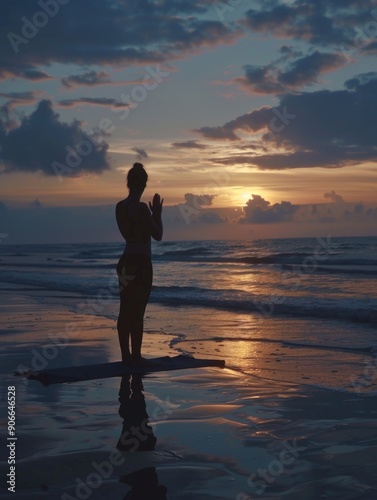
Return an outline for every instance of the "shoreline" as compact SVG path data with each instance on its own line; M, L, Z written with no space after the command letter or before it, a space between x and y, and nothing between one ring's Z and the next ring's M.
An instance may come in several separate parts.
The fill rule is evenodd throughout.
M39 350L50 333L58 335L68 323L77 323L80 331L49 363L49 367L118 361L118 341L113 320L76 313L58 305L44 304L20 294L5 297L2 292L0 307L2 322L2 390L11 383L16 386L16 431L18 438L16 452L16 493L5 494L3 498L78 498L79 484L83 493L87 484L91 498L124 498L137 471L147 471L157 483L166 487L168 500L209 500L265 498L326 498L327 492L338 499L375 498L377 487L375 476L377 441L376 410L373 397L311 388L303 385L269 380L228 369L208 368L151 374L143 378L140 393L155 442L154 449L133 452L116 450L116 444L122 434L123 417L133 412L126 397L126 411L121 418L119 402L120 378L104 379L45 387L36 382L25 383L11 374L16 364L27 364L33 349ZM170 345L172 336L163 332L145 335L144 354L148 356L178 354ZM4 446L1 451L0 473L3 478L7 468ZM105 464L114 469L108 475L93 464ZM100 476L100 484L95 487L94 473Z

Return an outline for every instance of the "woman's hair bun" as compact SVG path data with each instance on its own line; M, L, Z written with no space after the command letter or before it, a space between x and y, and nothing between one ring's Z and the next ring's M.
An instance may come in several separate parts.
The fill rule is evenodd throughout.
M133 167L129 171L127 177L127 184L130 189L137 189L141 188L144 189L146 185L148 179L148 175L143 166L143 164L137 162L133 164Z
M137 162L133 164L133 168L139 170L144 170L144 166L141 163Z

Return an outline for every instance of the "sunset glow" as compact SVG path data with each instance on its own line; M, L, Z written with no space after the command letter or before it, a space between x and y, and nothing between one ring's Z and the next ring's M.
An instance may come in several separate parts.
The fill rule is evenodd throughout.
M88 0L59 6L59 13L29 39L22 40L23 19L32 19L40 9L36 1L7 2L8 16L2 18L1 126L0 187L0 232L10 234L8 242L54 241L55 208L74 210L76 223L84 225L83 242L107 238L115 242L119 237L110 215L117 201L127 195L125 175L135 161L143 161L149 174L149 184L144 196L146 202L158 191L164 199L164 219L168 238L242 238L248 225L247 233L296 236L331 232L343 235L376 235L376 137L373 132L376 113L377 74L371 71L375 58L375 37L370 31L374 11L352 5L342 8L342 15L322 3L319 26L310 24L312 3L307 4L308 22L299 16L299 2L240 2L223 10L214 2L168 2L138 5L114 0L94 3ZM33 236L24 228L25 212L36 228L43 218L44 232ZM99 225L95 215L88 225L87 207L94 207L109 214ZM279 3L288 11L287 20L278 20ZM187 219L181 215L187 208L193 214ZM68 242L74 235L66 228L65 238ZM172 26L169 33L161 25L165 22ZM90 11L90 29L84 21ZM143 22L157 27L148 31ZM365 33L361 44L357 33ZM99 38L92 33L106 33ZM238 207L239 219L233 217Z

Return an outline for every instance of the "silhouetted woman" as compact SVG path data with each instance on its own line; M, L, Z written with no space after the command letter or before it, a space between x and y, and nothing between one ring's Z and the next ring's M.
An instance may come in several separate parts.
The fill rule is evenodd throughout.
M158 193L154 195L153 204L149 203L149 207L140 200L147 183L148 176L141 163L135 163L128 173L127 178L127 185L129 189L129 196L116 205L116 218L119 230L126 242L126 246L117 266L120 294L120 310L117 325L119 339L123 362L138 361L142 360L141 354L144 314L151 290L153 274L151 259L151 237L158 241L162 240L163 230L161 216L163 200Z

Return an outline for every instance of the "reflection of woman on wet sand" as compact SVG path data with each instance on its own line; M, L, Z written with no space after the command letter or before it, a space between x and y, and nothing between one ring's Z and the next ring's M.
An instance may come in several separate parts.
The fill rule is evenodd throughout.
M141 351L144 314L151 290L153 273L151 259L151 237L158 241L162 239L163 229L161 217L163 200L161 200L159 194L154 195L153 204L149 203L149 207L140 200L147 183L148 176L141 163L135 163L128 173L127 180L130 195L116 205L116 218L119 230L126 242L126 246L117 266L120 291L120 310L117 325L123 362L142 362ZM131 336L131 352L129 344Z
M123 419L122 433L117 444L119 450L132 452L149 451L153 451L155 447L156 441L152 428L148 423L148 415L146 411L146 405L143 390L142 379L140 375L122 376L119 394L119 414ZM120 481L130 486L131 489L124 498L124 500L167 500L166 494L167 490L165 486L160 485L155 467L144 467L121 477Z

